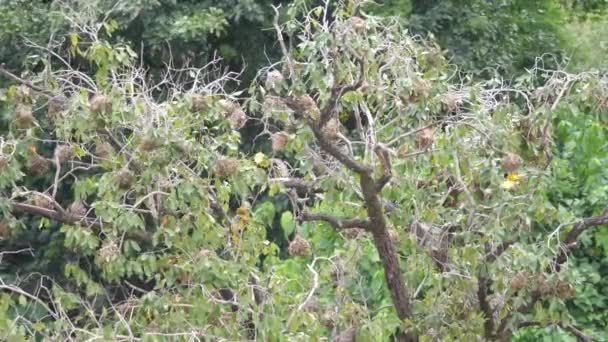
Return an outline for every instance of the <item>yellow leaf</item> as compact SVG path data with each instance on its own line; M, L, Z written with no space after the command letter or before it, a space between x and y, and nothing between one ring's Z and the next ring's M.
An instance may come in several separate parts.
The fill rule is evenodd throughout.
M71 46L73 47L77 46L79 41L79 37L78 34L74 33L72 33L70 34L70 38Z
M258 167L265 168L269 166L269 161L267 157L264 153L258 152L254 157L254 161Z

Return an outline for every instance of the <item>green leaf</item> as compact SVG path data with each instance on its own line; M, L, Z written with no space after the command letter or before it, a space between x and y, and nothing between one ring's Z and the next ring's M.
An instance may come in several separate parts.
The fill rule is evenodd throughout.
M260 152L258 152L254 157L254 161L258 167L266 168L269 167L270 163L269 159L268 158L264 153Z
M22 306L26 306L27 304L27 300L25 296L21 295L20 295L18 299L18 303Z
M604 254L608 256L608 229L604 228L601 228L596 231L595 236L596 241L599 246L604 250Z
M295 223L292 212L286 211L282 213L280 221L281 227L283 230L285 238L288 239L290 235L294 232L295 228Z
M265 202L260 205L256 207L256 209L254 213L254 216L257 221L266 225L271 225L274 219L275 213L275 208L272 202Z

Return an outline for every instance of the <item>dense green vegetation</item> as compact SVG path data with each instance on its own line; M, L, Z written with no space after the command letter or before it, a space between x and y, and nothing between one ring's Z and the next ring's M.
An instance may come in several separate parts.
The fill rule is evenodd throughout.
M273 9L280 1L258 0L206 1L54 1L6 0L0 7L0 340L114 340L137 341L194 340L400 340L608 340L608 145L608 81L605 70L605 1L443 1L389 0L380 5L355 0L343 4L295 0Z

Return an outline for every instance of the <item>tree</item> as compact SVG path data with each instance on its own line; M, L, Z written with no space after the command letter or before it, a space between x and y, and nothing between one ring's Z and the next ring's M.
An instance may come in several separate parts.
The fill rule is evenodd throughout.
M12 69L25 67L37 71L43 67L38 54L40 46L47 46L50 35L66 37L72 32L78 32L78 16L89 18L96 16L99 21L109 18L105 23L113 27L107 40L113 44L126 41L136 50L141 50L140 61L146 65L152 75L163 70L167 61L176 66L182 66L219 57L234 71L243 71L243 81L251 80L257 68L275 56L272 45L274 36L263 29L270 27L272 15L270 6L277 2L270 0L231 0L217 1L213 0L199 1L186 0L174 1L149 1L145 0L127 1L90 0L52 1L8 0L0 3L0 60ZM259 48L251 50L251 44Z
M561 52L566 46L561 28L565 23L566 15L558 3L552 0L530 1L511 0L507 1L416 1L393 0L384 5L375 7L376 12L395 12L400 15L415 34L434 37L446 51L452 60L464 70L478 77L487 78L498 76L502 78L525 72L525 68L532 68L535 64L536 58L550 54L552 58L544 58L544 63L559 63L563 57Z
M129 46L108 44L95 18L86 23L66 51L86 62L79 71L68 64L26 79L3 68L2 73L21 85L8 89L3 98L6 135L2 138L1 176L2 235L11 247L20 241L21 234L42 231L61 232L51 240L63 256L62 276L35 278L30 276L0 283L0 323L9 338L36 335L50 339L109 338L119 340L207 339L314 340L330 337L337 340L454 340L470 339L505 340L526 326L555 326L584 339L594 332L581 332L565 305L577 280L567 262L582 235L608 221L605 202L586 217L566 216L547 199L555 176L551 135L554 112L578 110L606 111L606 81L595 73L576 74L547 70L540 89L533 76L510 88L489 82L463 84L449 76L456 74L436 46L413 38L395 20L353 15L358 9L353 5L327 13L323 6L301 12L301 7L290 7L286 16L296 18L274 26L284 60L262 71L247 93L227 93L225 86L235 75L222 73L220 67L169 69L159 83L150 83ZM240 150L240 130L246 125L260 125L263 132L252 140L253 152ZM289 247L281 248L268 233L277 219Z

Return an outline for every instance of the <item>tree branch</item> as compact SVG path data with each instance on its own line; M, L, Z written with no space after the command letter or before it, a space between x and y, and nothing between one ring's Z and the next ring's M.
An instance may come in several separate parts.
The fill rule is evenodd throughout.
M4 64L0 64L0 74L4 75L10 79L20 84L24 85L33 90L49 98L54 96L55 94L48 90L42 88L33 84L34 83L28 80L25 80L19 77L5 69Z
M276 32L278 41L282 52L286 60L290 74L289 77L290 79L295 77L295 69L291 58L285 44L282 31L279 25L279 20L280 14L279 10L282 5L272 6L273 10L274 10L275 14L273 21L273 26Z
M370 223L368 220L358 219L344 219L338 218L333 216L320 213L312 213L305 211L300 214L300 220L305 221L323 221L329 223L333 227L337 229L346 229L359 228L368 230Z
M584 219L573 228L567 235L564 242L565 246L562 248L560 253L556 256L554 258L550 265L550 272L560 272L560 265L566 261L568 256L577 245L577 240L582 233L588 229L595 226L608 224L608 208L605 208L602 214Z
M484 277L480 276L478 279L478 288L477 295L479 303L480 308L484 315L484 334L486 339L490 340L493 334L494 326L493 314L493 310L487 298L488 292L491 285L491 279Z
M376 191L380 192L383 188L390 180L392 177L392 168L389 151L384 145L379 144L375 147L374 151L378 157L379 160L382 167L382 174L380 178L376 182Z
M52 210L28 204L10 201L10 203L12 210L23 214L27 214L39 217L43 217L65 224L73 225L74 224L81 223L86 226L97 230L101 230L102 224L99 220L83 216L75 215L57 210ZM141 242L146 242L151 241L151 236L147 232L135 231L128 234L128 236Z
M369 166L362 163L356 160L352 157L345 154L323 134L319 128L313 125L312 128L314 134L319 143L320 147L326 152L336 159L342 164L352 171L358 173L359 175L366 174L371 174L372 170Z
M581 331L576 327L572 325L565 325L560 323L554 324L549 325L556 325L574 335L579 341L586 342L590 342L594 340L587 336ZM544 327L543 323L536 321L524 321L519 324L518 327L521 328L536 326Z
M602 213L602 214L584 219L573 228L567 235L564 242L565 246L562 248L560 253L553 258L546 271L550 273L558 273L561 269L561 265L567 261L567 257L577 245L577 240L580 235L589 228L601 225L608 224L608 207ZM534 289L530 295L529 300L521 305L505 317L498 328L498 333L502 336L510 336L511 332L505 328L512 317L514 312L522 314L528 313L542 297L542 292L538 289Z
M269 182L277 182L283 184L286 188L295 189L299 193L303 194L310 193L321 193L325 191L317 186L316 182L311 182L298 178L275 178L273 179L269 179Z
M491 263L493 262L505 252L509 247L515 243L515 241L511 240L509 240L504 242L495 249L494 250L487 253L485 259L487 263Z
M361 59L357 59L357 63L359 64L360 72L359 78L356 83L348 85L342 86L336 86L332 88L330 100L322 110L318 126L320 128L324 127L331 118L335 111L337 105L341 99L343 95L350 91L360 88L363 83L364 79L364 63Z
M11 205L14 211L40 217L44 217L52 220L66 224L74 224L79 222L83 222L87 225L98 229L101 228L101 224L97 221L83 216L79 216L73 215L57 210L52 210L45 208L23 203L15 202L10 202Z

